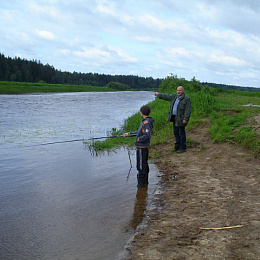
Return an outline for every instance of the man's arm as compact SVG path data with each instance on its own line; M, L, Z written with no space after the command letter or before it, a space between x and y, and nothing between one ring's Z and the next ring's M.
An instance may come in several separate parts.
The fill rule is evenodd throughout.
M159 99L162 99L167 101L171 101L172 95L163 93L154 92L154 95L159 97Z
M185 111L184 114L184 118L183 123L187 123L190 117L191 111L191 101L189 98L186 103ZM184 122L185 121L187 122Z

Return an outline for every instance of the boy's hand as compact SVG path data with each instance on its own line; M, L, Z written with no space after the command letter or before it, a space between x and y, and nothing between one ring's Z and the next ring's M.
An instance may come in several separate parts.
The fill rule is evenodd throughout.
M160 94L158 92L154 92L154 95L157 96Z
M125 133L121 136L124 137L129 136L131 134L129 133Z

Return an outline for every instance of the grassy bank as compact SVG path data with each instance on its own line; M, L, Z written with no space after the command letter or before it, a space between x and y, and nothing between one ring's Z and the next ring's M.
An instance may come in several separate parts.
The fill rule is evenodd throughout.
M260 92L225 91L202 86L196 81L189 82L183 79L178 79L174 77L169 77L162 82L159 92L174 94L178 85L183 85L185 89L185 93L192 99L192 113L189 123L187 127L187 131L206 122L202 119L206 117L210 119L211 124L210 128L210 132L213 142L230 142L240 146L244 146L255 155L258 156L260 152L260 141L256 131L255 131L257 124L254 117L260 114L260 107L248 106L242 106L249 104L260 105ZM157 99L149 104L152 112L150 116L155 119L155 124L153 129L152 146L165 143L173 136L172 124L167 124L167 119L170 103L163 100ZM134 137L130 138L123 138L109 139L104 142L97 142L89 144L89 148L97 152L104 149L111 149L117 146L124 145L133 145L134 141ZM109 134L120 134L131 131L137 130L142 120L139 112L126 120L122 128L117 130L115 129ZM190 141L188 137L188 146L190 145Z
M55 93L76 92L100 92L117 91L107 87L84 86L76 85L53 84L41 83L34 83L18 82L0 81L0 94L15 94L36 93Z
M214 112L210 114L211 122L210 134L211 134L215 142L228 142L244 146L256 155L259 155L260 151L260 142L259 135L256 130L259 126L255 119L257 115L260 115L260 107L250 106L245 105L251 104L256 105L260 105L260 92L253 93L237 91L233 92L230 92L224 92L217 95L216 98L220 105L220 110Z

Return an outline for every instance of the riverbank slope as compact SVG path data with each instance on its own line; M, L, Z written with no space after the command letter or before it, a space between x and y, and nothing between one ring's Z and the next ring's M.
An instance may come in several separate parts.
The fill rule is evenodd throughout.
M157 145L155 149L158 154L157 166L162 174L161 181L162 192L156 195L155 208L148 212L145 221L149 223L147 228L139 227L130 245L126 246L130 253L129 259L218 259L260 259L260 161L244 149L232 144L223 144L213 143L208 134L208 124L203 124L188 132L188 136L192 141L192 146L183 154L172 153L173 139L163 145ZM214 229L201 229L203 228L212 228ZM221 228L217 230L213 228Z

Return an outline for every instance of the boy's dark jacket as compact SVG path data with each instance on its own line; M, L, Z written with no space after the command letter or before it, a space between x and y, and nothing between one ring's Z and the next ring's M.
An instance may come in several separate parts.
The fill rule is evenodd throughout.
M183 95L182 95L177 108L177 113L175 122L175 126L178 127L182 126L186 126L186 124L183 124L183 120L185 120L188 122L190 117L191 111L191 101L189 97L183 93ZM172 120L172 112L174 103L177 97L177 93L170 95L171 94L159 93L158 97L167 101L169 101L171 102L169 115L168 118L168 122L169 124Z
M138 130L133 132L130 132L131 135L135 135L136 133L135 146L141 148L145 148L150 146L150 143L154 119L150 117L145 117L147 118L143 119L141 124Z

